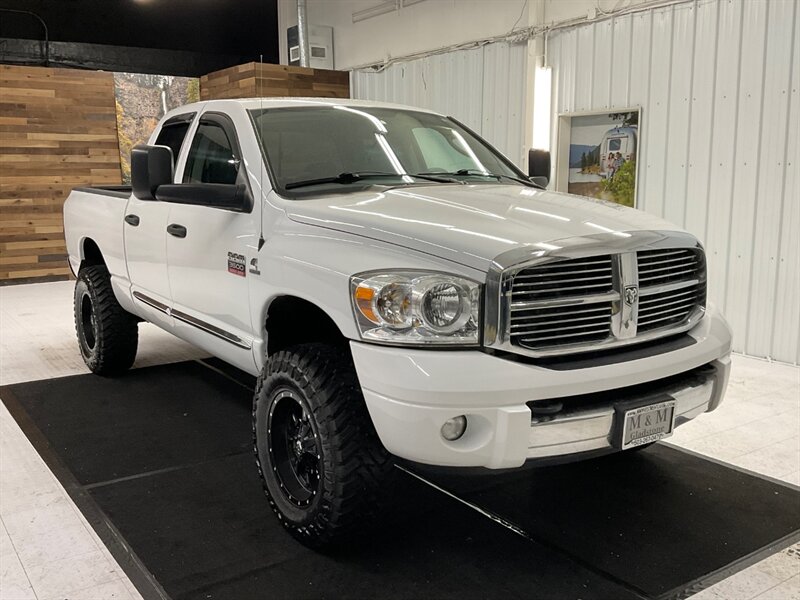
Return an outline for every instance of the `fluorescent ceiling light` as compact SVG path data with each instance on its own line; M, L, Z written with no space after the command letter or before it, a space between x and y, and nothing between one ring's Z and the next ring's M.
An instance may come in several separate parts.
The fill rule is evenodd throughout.
M352 16L353 23L355 23L387 13L396 11L399 7L399 0L387 0L369 8L354 12Z
M551 67L536 67L534 77L533 133L532 145L534 149L549 151L551 134L550 129L551 107L552 72Z

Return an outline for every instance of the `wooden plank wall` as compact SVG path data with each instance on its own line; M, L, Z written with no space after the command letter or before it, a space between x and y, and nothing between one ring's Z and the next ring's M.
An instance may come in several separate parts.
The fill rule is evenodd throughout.
M121 180L120 161L115 112L113 74L106 72L0 65L0 284L69 278L63 230L62 206L72 187L87 185L104 185L119 184Z
M211 73L200 78L200 100L232 98L264 97L317 97L350 98L349 72L259 63L251 62Z

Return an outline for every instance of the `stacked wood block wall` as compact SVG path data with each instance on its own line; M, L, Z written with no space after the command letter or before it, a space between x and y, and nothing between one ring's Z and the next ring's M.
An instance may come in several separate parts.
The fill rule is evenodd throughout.
M200 78L200 92L201 100L232 98L265 97L317 97L350 98L349 72L307 68L282 65L251 63L241 65L214 72Z
M113 74L104 72L0 65L0 284L41 280L66 279L69 275L64 238L62 210L64 201L72 188L78 186L120 184L120 160L116 124Z

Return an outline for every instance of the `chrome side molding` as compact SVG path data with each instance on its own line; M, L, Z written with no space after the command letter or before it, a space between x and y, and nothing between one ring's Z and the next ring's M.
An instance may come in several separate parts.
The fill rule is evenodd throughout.
M135 299L154 308L159 311L182 322L193 326L241 348L249 350L252 348L252 343L242 339L234 334L201 320L181 311L172 308L138 291L134 291L133 295Z

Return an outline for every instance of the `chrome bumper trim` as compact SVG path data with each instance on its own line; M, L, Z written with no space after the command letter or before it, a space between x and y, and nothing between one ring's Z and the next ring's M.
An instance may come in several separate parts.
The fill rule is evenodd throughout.
M611 438L613 433L614 409L613 405L607 404L586 410L567 414L538 422L532 422L530 430L527 458L531 459L557 456L612 448ZM729 360L721 360L711 363L717 371L701 384L670 390L669 395L676 400L675 428L701 414L715 409L721 401L728 380L730 365Z

